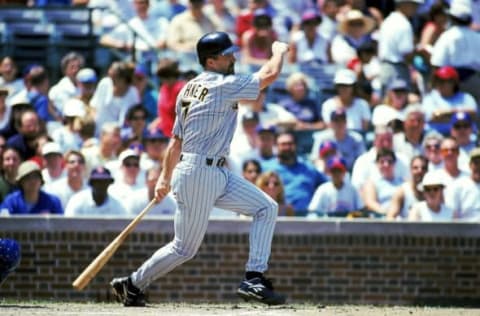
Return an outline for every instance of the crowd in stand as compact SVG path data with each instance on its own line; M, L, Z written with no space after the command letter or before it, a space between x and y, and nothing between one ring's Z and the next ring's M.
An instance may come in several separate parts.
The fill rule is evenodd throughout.
M6 215L51 213L69 216L135 216L152 199L175 118L176 96L188 80L201 71L195 58L196 41L205 33L216 30L227 31L241 48L236 67L238 71L253 71L270 58L272 41L280 40L291 44L281 85L260 92L258 98L239 105L237 128L233 138L228 168L249 180L279 203L279 216L305 216L310 219L335 216L427 221L480 221L480 148L477 143L480 91L480 0L427 1L421 0L372 1L352 0L230 0L176 0L73 1L28 1L28 5L84 5L94 8L94 22L103 29L99 44L125 52L137 62L114 60L104 75L99 73L77 52L67 53L60 62L63 77L51 83L46 65L34 64L19 70L12 55L0 59L0 213ZM331 81L331 91L319 89L320 83L303 69L335 68ZM170 215L175 212L176 200L168 195L149 214ZM211 215L232 216L237 215L215 207ZM306 148L300 147L309 136L312 140Z

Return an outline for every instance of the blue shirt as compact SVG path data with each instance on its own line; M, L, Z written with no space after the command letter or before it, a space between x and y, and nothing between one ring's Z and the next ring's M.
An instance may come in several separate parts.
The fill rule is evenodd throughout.
M284 185L286 203L292 205L295 211L296 215L306 215L308 207L314 193L319 185L327 181L327 179L324 174L320 173L314 166L304 161L297 159L297 162L292 165L286 165L279 162L278 159L272 159L262 163L262 171L274 171L278 173Z
M318 108L314 100L307 98L300 101L296 101L289 97L282 100L278 103L282 106L288 111L293 114L294 114L297 119L303 122L312 123L316 122L321 121L321 113Z
M0 210L7 209L10 214L15 215L43 214L63 214L63 211L60 200L57 197L47 193L40 191L39 196L37 203L33 205L28 206L20 189L16 191L7 195L5 199L0 207Z

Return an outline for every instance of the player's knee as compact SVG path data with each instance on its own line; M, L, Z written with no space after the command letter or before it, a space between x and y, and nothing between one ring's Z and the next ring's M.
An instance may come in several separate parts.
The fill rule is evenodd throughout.
M176 242L173 247L173 251L178 257L182 258L183 262L187 261L191 259L195 256L198 251L199 247L195 246L186 246L179 242Z

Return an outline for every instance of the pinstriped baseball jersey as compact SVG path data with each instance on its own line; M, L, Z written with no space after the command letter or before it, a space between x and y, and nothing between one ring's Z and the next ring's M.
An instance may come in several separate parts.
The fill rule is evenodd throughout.
M181 91L177 99L176 110L176 119L172 133L183 139L183 151L213 156L228 156L230 145L236 125L237 109L237 100L242 99L255 99L259 91L259 79L251 75L235 75L225 76L221 74L205 71L190 81Z
M175 215L175 239L160 249L137 270L131 276L133 284L141 289L145 288L153 281L194 256L200 246L207 228L211 210L214 206L226 209L253 217L250 234L250 249L245 271L265 272L267 266L278 209L278 204L254 185L220 165L221 158L227 156L236 125L237 111L237 101L241 99L255 99L259 92L259 78L255 75L224 75L206 71L191 80L182 90L177 98L176 111L176 119L172 133L182 140L182 152L181 157L172 174L171 187L177 203L177 209Z

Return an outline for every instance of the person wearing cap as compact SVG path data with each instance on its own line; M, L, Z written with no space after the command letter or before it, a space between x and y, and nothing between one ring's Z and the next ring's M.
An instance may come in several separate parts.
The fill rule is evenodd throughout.
M458 80L460 90L471 94L479 104L480 100L480 92L478 88L480 85L480 53L480 33L473 30L469 27L472 21L472 9L469 1L455 0L451 4L448 13L450 20L450 27L444 32L440 36L434 46L430 61L431 65L436 69L445 66L452 66L458 71L459 82Z
M176 53L183 54L186 60L193 56L194 55L197 42L204 34L220 29L219 26L206 15L203 10L206 0L189 0L187 10L173 17L170 23L169 31L167 37L167 47Z
M279 100L279 105L295 116L296 119L295 130L319 130L325 128L325 124L322 120L318 102L311 97L309 93L310 91L309 80L305 74L301 72L294 72L288 76L285 84L288 95L287 95Z
M463 112L457 112L452 115L450 122L450 133L451 137L455 139L459 146L461 152L466 154L466 157L476 146L476 142L471 138L474 134L474 122L472 117L469 113Z
M326 100L322 105L322 115L324 123L329 123L331 114L335 110L339 108L344 109L347 114L347 128L362 132L366 132L369 127L371 117L371 113L369 105L365 100L355 96L355 85L357 81L357 76L355 72L349 69L341 68L336 71L334 78L334 82L336 91L336 95Z
M396 110L399 114L399 118L403 116L403 113L408 105L417 99L413 100L413 97L411 97L410 89L408 83L404 80L400 78L395 78L390 81L386 88L386 92L385 97L382 103L391 107Z
M427 132L423 140L422 146L423 148L423 154L428 160L428 170L431 171L441 169L443 168L443 157L440 150L441 146L444 136L438 132L434 130Z
M366 181L363 187L363 200L367 209L374 212L378 215L385 216L391 206L391 201L395 192L405 180L406 175L401 175L399 176L395 174L396 154L391 149L383 148L377 151L376 160L376 166L380 175L380 176L373 179L371 178Z
M328 140L324 140L320 145L320 146L316 159L312 160L315 166L320 172L325 173L326 173L327 169L327 163L329 159L335 156L340 156L338 152L337 144L335 142Z
M467 112L475 116L477 113L477 102L470 94L460 90L459 83L459 75L456 69L450 66L444 66L435 70L433 74L432 89L423 99L422 106L425 111L427 120L430 126L445 135L449 133L449 124L452 114L458 111Z
M425 156L419 155L418 156L414 156L410 162L410 178L402 183L396 190L392 196L389 209L387 211L386 219L393 220L400 220L408 218L411 207L416 203L424 200L423 193L419 188L424 176L428 172L429 166L429 161Z
M273 27L272 17L268 10L264 9L256 9L253 15L252 27L244 33L241 38L242 45L241 43L242 51L241 49L242 63L250 66L255 70L269 60L272 55L271 46L279 37Z
M453 184L451 189L445 195L445 201L454 211L454 218L459 220L475 222L480 222L480 148L477 147L470 152L469 159L470 176L461 179Z
M308 207L309 213L308 217L311 218L329 216L345 216L350 212L362 209L364 205L356 189L352 186L350 182L345 176L347 172L346 162L341 158L337 156L332 156L327 160L326 167L326 172L330 179L329 181L320 185L316 190Z
M341 66L346 66L349 61L357 57L357 48L364 43L371 40L371 33L375 27L375 20L372 18L363 14L360 10L352 9L345 13L343 19L339 22L338 27L339 32L333 39L330 49L333 62Z
M94 94L90 100L90 104L97 125L100 129L106 122L117 122L121 127L124 123L126 113L130 107L140 103L140 97L138 91L133 85L134 67L133 63L120 61L115 61L109 67L107 76L101 79L98 84Z
M12 215L50 214L63 214L63 209L60 200L55 196L45 192L40 188L43 184L42 174L39 166L34 161L26 161L19 165L16 180L19 190L13 192L7 195L0 206L0 210L6 210Z
M25 85L22 79L17 77L18 73L18 67L13 57L9 56L4 56L0 61L0 85L8 89L8 95L6 99L6 105L12 105L15 98L19 95L21 91L25 91Z
M65 102L69 99L78 95L76 76L79 71L83 66L85 62L84 58L81 54L74 52L70 52L63 56L60 64L62 73L64 75L56 84L51 86L48 92L48 96L59 113L63 113Z
M166 149L170 138L164 134L158 129L153 130L147 130L143 137L144 153L141 155L140 162L141 169L145 171L156 165L162 165Z
M427 172L423 178L420 187L426 200L415 203L410 210L408 218L411 221L420 221L424 222L439 221L452 221L454 218L454 212L452 208L446 205L444 201L444 193L445 185L443 177L436 171L431 172Z
M80 150L82 146L83 141L80 135L80 131L82 122L82 119L87 113L85 104L79 99L75 98L70 98L72 99L67 100L64 107L63 118L63 126L60 128L54 130L51 134L53 141L59 145L61 150L63 154L69 150Z
M63 153L60 146L54 142L46 142L41 148L41 153L43 158L44 164L43 162L44 168L42 171L42 175L44 183L47 184L60 180L66 176L64 168Z
M413 156L421 154L423 151L422 144L425 133L425 115L422 106L419 104L409 104L404 112L403 131L395 134L393 139L395 152L403 155L409 162Z
M318 11L314 9L311 9L304 12L301 17L300 30L293 32L290 41L290 48L288 54L288 59L290 63L308 63L312 62L327 63L331 60L328 52L329 42L319 31L319 26L322 21L322 17Z
M441 143L440 148L440 152L442 156L443 160L443 167L437 171L444 176L446 189L448 190L453 182L464 177L468 177L469 173L468 164L469 159L467 153L461 152L458 143L454 138L450 137L445 137Z
M380 78L383 92L390 81L394 78L400 78L404 80L411 86L412 81L408 64L410 63L417 51L414 40L414 31L409 19L415 16L418 6L423 3L423 0L395 0L395 4L396 10L390 13L380 26L378 38L378 55L381 62L381 67Z
M337 149L340 155L345 160L348 171L351 171L355 161L359 156L365 152L365 143L363 137L358 132L347 129L347 115L345 109L337 109L330 114L330 122L325 130L315 132L312 136L313 140L312 150L309 158L313 161L317 159L321 144L326 141L330 141L337 144Z
M84 216L111 216L120 217L129 216L129 215L123 204L110 194L108 189L114 180L109 170L101 166L98 166L93 169L90 174L88 184L90 187L74 194L69 200L65 209L65 216L71 217Z
M268 0L248 0L247 7L239 12L236 18L236 30L237 40L236 44L240 46L242 45L241 39L243 34L252 27L253 20L254 16L254 12L258 9L265 9L269 11L273 15L274 11Z
M88 115L92 115L92 110L90 106L90 101L93 96L98 82L98 78L94 70L90 68L83 68L79 70L76 76L76 80L78 89L78 94L77 98L83 102L86 107L87 113Z

